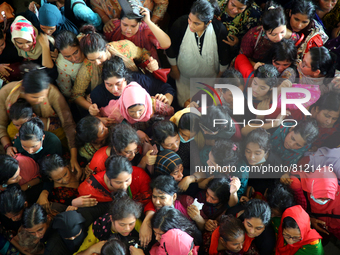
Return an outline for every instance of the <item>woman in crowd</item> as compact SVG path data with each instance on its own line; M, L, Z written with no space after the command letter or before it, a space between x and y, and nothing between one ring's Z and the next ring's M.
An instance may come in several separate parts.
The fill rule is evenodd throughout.
M19 131L19 137L14 140L14 146L17 152L29 157L30 157L36 161L38 161L47 155L52 154L57 154L62 155L62 145L58 137L54 134L50 132L44 131L44 125L39 118L32 118L32 119L23 124Z
M18 55L23 58L45 67L48 74L51 80L54 81L57 77L57 71L54 63L51 56L50 51L54 51L54 47L52 42L52 38L47 35L43 33L39 34L37 29L25 18L22 16L17 16L13 22L11 26L11 39L18 52Z
M170 32L171 46L167 51L168 60L171 66L171 77L176 80L177 94L179 105L183 106L185 102L190 98L190 78L198 77L203 78L213 78L222 73L226 68L230 61L229 45L221 41L227 37L227 31L225 27L222 23L214 18L215 11L218 7L216 2L212 3L206 0L195 1L192 7L189 16L184 16L178 19L174 24Z
M165 150L161 151L157 154L157 158L154 167L155 177L162 175L169 175L174 178L175 182L180 182L183 178L183 166L181 158L174 152L172 150L164 149Z
M56 81L58 87L64 96L68 98L71 96L71 91L75 80L79 70L85 58L85 57L80 48L79 41L76 34L66 30L60 32L55 38L55 46L59 52L58 56L56 60L56 64L58 71L58 77Z
M10 108L19 98L23 98L31 104L36 115L40 117L47 118L47 123L55 125L53 132L58 136L61 141L65 141L65 134L68 141L69 147L71 154L71 163L72 169L76 168L80 172L80 168L77 159L77 150L75 144L75 125L69 108L64 98L57 88L49 83L49 78L45 72L46 71L37 68L37 66L29 66L30 72L26 73L23 80L19 82L14 82L8 85L0 91L0 103L1 107L0 132L1 142L7 154L13 157L18 152L12 144L6 131L9 120L7 112ZM49 131L49 126L45 128Z
M295 43L300 37L295 33L286 28L286 18L282 7L274 2L267 2L262 17L262 26L258 26L251 29L246 34L243 38L241 43L240 54L244 54L251 61L253 65L257 62L262 62L268 49L275 43L280 42L284 38L293 40Z
M310 224L310 218L308 214L300 205L296 205L285 210L282 216L281 224L279 229L276 250L276 255L291 254L314 254L318 255L324 254L323 247L321 241L321 236L315 229L311 229Z
M109 132L108 128L104 126L103 122L101 122L98 118L91 116L86 116L79 121L76 127L76 139L78 150L80 161L86 164L91 161L95 153L101 148L107 144L108 140Z
M147 49L151 54L151 56L159 62L159 59L157 53L157 49L166 49L170 47L171 43L169 36L150 19L150 11L144 7L140 7L140 14L130 13L126 13L126 11L122 10L120 20L116 20L112 22L113 26L113 31L108 33L103 33L108 41L117 41L126 39L131 41L138 47Z

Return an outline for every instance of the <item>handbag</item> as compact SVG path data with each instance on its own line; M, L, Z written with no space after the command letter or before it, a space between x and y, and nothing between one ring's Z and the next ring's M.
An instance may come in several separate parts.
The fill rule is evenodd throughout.
M0 27L3 31L5 33L8 29L10 25L13 21L15 17L15 15L13 7L6 2L3 2L0 6Z
M169 68L162 68L164 69L159 69L155 71L152 72L152 73L154 77L155 78L162 81L162 82L166 83L168 78L168 74L170 73L171 69ZM147 64L149 64L149 59L143 62L144 63L139 64L139 66L144 74L147 72L149 72L146 68Z

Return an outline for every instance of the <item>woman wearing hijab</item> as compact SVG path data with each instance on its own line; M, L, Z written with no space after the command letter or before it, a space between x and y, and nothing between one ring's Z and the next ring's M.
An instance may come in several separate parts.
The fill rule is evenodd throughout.
M182 159L179 157L180 156L171 150L166 149L164 150L159 152L155 163L155 174L156 176L163 175L168 175L172 176L175 180L175 181L179 182L182 180L183 176L183 168Z
M321 243L321 237L315 229L311 229L310 224L310 218L308 214L300 205L296 205L285 210L282 216L281 223L278 234L278 238L276 248L276 255L294 255L310 254L319 255L324 254L323 247Z
M43 34L39 34L37 29L32 25L32 23L22 16L17 16L13 22L10 28L11 33L12 41L18 52L18 55L25 59L46 67L46 70L49 76L53 81L56 80L58 74L50 53L54 48L52 41L53 39L47 35Z

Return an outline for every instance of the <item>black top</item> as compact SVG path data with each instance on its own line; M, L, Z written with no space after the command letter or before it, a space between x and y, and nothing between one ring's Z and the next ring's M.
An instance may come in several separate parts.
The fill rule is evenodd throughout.
M176 91L171 87L171 85L167 83L163 83L163 82L150 76L137 72L132 72L132 81L134 81L141 85L151 96L155 96L157 94L165 94L169 93L174 96ZM120 97L115 96L106 89L104 82L95 88L91 93L91 97L92 103L97 104L98 108L104 107L108 105L110 100L116 100Z
M171 39L171 46L166 51L167 56L170 58L177 58L179 53L180 47L182 43L183 38L186 32L188 24L188 14L179 18L173 25L170 31L169 35ZM226 28L221 21L216 20L218 19L213 19L212 24L216 35L218 50L219 60L220 64L224 66L229 64L231 60L230 54L231 52L230 46L222 41L222 40L227 38L228 33ZM205 33L200 37L200 44L203 48ZM198 39L196 36L196 41L198 45Z
M18 52L16 48L11 40L11 33L9 32L6 33L6 38L5 42L6 44L5 48L0 56L0 63L3 64L13 63L22 62L23 60L23 58L18 55Z

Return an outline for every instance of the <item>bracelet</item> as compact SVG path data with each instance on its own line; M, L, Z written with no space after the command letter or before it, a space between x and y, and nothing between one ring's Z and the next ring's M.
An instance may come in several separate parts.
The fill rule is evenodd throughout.
M5 145L4 148L5 153L6 153L8 148L12 146L12 145L13 144L9 143Z

